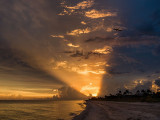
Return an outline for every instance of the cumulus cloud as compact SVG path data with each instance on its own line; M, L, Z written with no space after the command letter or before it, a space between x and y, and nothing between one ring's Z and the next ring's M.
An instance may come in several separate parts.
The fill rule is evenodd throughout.
M99 11L94 9L86 12L85 11L85 16L93 19L102 18L112 16L116 16L116 13L107 12L103 10Z
M151 91L152 87L152 81L145 81L145 82L137 84L135 87L135 88L132 89L133 92L136 92L138 90L145 90L150 89Z
M62 7L64 8L62 12L58 14L61 16L66 15L78 14L76 13L80 14L84 13L80 10L86 10L84 9L91 8L94 4L94 0L86 0L81 2L80 2L75 5L76 6L71 6L67 5L67 2L66 4L67 1L63 1L61 4Z
M78 91L77 91L74 89L68 86L63 86L65 87L62 87L58 89L59 99L66 100L70 100L81 99L85 99L88 97L84 95Z
M71 9L75 10L73 9L84 9L92 7L94 3L94 0L85 0L87 1L83 1L79 3L75 6L69 7L71 6L66 6L65 8Z
M90 33L92 31L88 28L84 29L76 29L72 31L67 33L67 35L71 35L76 36L77 35Z
M70 47L75 47L73 48L81 47L78 45L74 45L71 43L66 44Z
M93 52L103 54L107 54L111 53L112 49L110 46L105 46L105 47L101 49L97 49L93 50Z

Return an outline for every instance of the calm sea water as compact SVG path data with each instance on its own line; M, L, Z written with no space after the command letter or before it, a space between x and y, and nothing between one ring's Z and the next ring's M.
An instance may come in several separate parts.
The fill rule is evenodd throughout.
M79 112L83 111L84 107L83 105L84 101L0 101L0 120L71 120L75 115L81 113Z

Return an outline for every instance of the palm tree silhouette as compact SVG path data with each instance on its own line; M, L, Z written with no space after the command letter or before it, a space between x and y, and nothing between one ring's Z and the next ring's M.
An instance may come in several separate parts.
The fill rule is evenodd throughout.
M138 89L136 92L136 95L140 95L140 91Z
M149 89L147 89L147 93L148 95L152 93L153 92Z

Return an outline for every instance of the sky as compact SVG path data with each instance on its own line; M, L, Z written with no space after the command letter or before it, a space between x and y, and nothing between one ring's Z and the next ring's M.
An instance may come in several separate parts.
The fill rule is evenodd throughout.
M82 97L90 95L97 96L103 96L107 94L114 93L120 90L128 89L132 91L135 91L139 89L151 89L155 91L159 90L160 84L160 7L159 9L160 1L158 0L136 0L132 1L126 0L47 0L36 0L32 1L24 0L9 0L11 1L1 0L0 3L0 99L22 99L45 98L51 98L52 96L56 96L69 99Z

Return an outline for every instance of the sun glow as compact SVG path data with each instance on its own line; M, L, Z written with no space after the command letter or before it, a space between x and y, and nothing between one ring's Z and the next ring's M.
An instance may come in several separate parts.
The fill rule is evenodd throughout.
M99 87L95 86L93 83L89 83L89 85L83 86L80 91L81 92L88 96L97 96L99 91Z
M64 82L71 87L78 91L87 96L97 96L99 92L99 90L101 86L101 81L103 77L104 74L106 74L106 70L105 69L108 65L105 60L106 59L99 58L93 61L91 57L88 61L74 61L70 62L69 60L62 61L51 63L53 64L52 73L49 73L55 75ZM105 50L107 49L106 47Z
M94 97L98 96L98 94L96 93L91 95Z
M101 70L97 71L93 71L85 70L84 71L80 71L78 72L79 74L88 75L89 73L96 74L105 74L105 71Z

